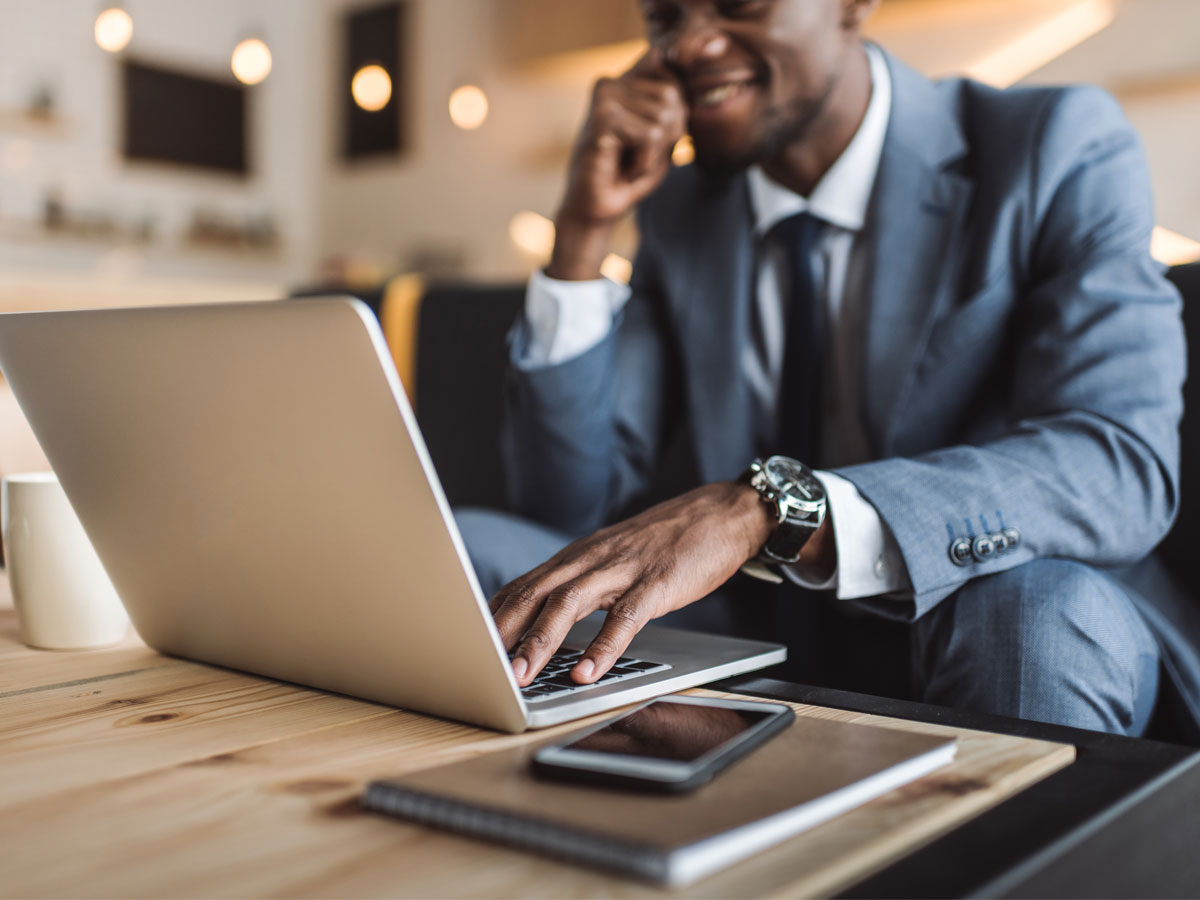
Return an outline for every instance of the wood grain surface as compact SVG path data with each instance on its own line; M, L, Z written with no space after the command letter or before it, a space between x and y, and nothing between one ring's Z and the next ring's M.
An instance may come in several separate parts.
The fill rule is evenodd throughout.
M117 647L74 653L31 650L22 646L5 584L0 583L0 897L498 897L813 896L834 893L1074 760L1069 746L795 704L798 715L866 722L932 734L955 734L960 741L957 761L934 774L680 891L672 892L363 813L355 801L365 782L572 731L585 721L527 735L507 735L156 654L132 636Z

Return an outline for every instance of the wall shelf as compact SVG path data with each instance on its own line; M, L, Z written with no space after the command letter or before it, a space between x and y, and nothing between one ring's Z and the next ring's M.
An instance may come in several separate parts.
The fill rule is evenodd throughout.
M31 112L26 109L21 109L0 107L0 133L19 134L33 137L64 138L69 136L70 130L69 122L61 116L55 113L43 114Z
M35 224L0 222L0 244L72 247L100 251L127 250L146 255L164 257L210 257L262 262L279 262L283 260L285 248L282 241L267 245L248 245L210 241L198 241L183 237L177 239L161 238L145 238L123 229L116 229L110 232L90 232L80 229L47 229Z

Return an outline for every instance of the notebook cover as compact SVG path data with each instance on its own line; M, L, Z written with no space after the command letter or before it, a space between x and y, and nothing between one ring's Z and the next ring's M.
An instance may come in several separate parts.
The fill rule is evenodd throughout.
M530 757L545 741L371 783L361 801L367 808L398 817L512 845L662 883L684 884L846 811L950 761L956 740L880 727L799 716L791 726L692 794L663 795L540 780L529 772ZM721 863L708 865L693 850ZM760 823L757 837L746 837Z

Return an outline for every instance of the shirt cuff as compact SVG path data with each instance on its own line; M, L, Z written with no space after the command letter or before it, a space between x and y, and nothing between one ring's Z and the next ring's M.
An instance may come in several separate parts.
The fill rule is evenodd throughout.
M897 543L876 509L860 493L853 483L831 472L817 471L816 475L826 491L828 513L832 520L837 558L835 569L830 579L819 581L807 576L798 566L787 566L784 571L793 582L813 590L836 590L836 598L847 600L911 591L911 582Z
M528 339L517 365L524 368L559 364L579 356L601 342L611 331L615 315L624 307L631 293L629 288L607 279L583 281L563 281L550 278L539 270L532 275L527 288L524 310Z

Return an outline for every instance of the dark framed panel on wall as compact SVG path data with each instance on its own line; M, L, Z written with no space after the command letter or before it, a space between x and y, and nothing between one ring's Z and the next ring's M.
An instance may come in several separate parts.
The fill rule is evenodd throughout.
M173 164L244 176L249 174L247 89L232 78L213 77L126 58L122 63L122 153L127 160Z
M343 60L338 91L343 109L341 155L348 160L402 155L409 147L406 41L410 10L408 0L389 1L351 10L344 14L343 29L344 33ZM391 92L386 104L375 110L364 109L355 100L351 87L355 75L365 66L380 66L390 78Z

